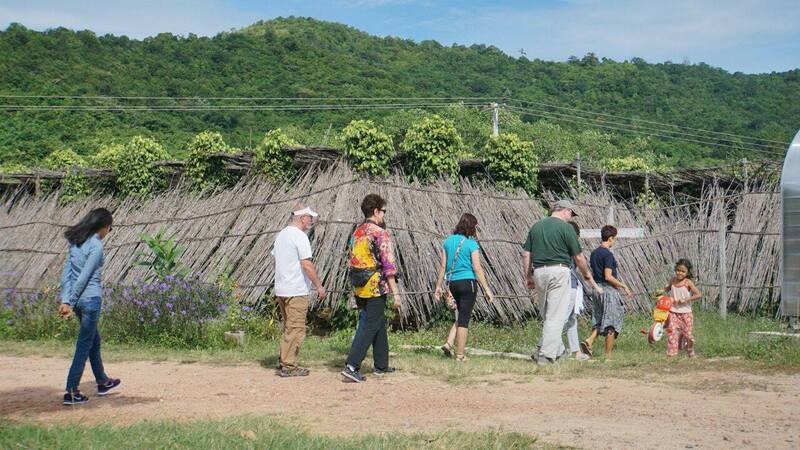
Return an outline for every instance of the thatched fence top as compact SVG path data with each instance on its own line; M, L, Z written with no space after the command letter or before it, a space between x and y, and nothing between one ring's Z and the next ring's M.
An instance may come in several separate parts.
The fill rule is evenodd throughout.
M434 305L432 297L441 242L464 211L478 217L481 248L488 279L499 300L492 306L480 298L476 308L478 316L506 323L520 321L538 311L524 283L520 260L521 244L530 226L546 214L543 199L531 198L521 192L506 194L462 178L459 190L444 181L427 187L407 182L398 176L383 180L366 180L353 173L344 163L308 172L291 185L279 186L249 180L205 199L173 189L148 200L96 198L62 207L54 197L21 196L0 211L0 287L34 290L57 284L66 251L62 230L93 206L111 206L115 216L114 232L107 237L104 276L106 283L131 284L144 275L141 268L134 267L135 253L146 249L138 234L153 233L164 225L186 249L182 262L211 280L218 273L229 268L248 302L258 302L269 296L273 284L274 261L270 253L275 234L286 225L291 205L301 199L321 212L321 220L310 235L320 277L332 294L323 301L314 300L313 307L335 306L347 299L350 291L347 276L347 241L354 226L361 221L360 200L368 193L376 192L388 199L387 222L393 237L402 276L399 285L407 295L402 317L420 324L430 317ZM609 207L614 209L615 225L622 227L643 226L646 231L646 239L620 239L616 252L620 265L620 275L637 293L628 306L632 309L649 309L652 305L647 293L667 284L674 262L682 256L694 260L706 305L716 303L719 281L716 237L723 219L727 224L727 280L729 287L728 308L745 311L774 306L779 298L780 225L774 213L779 207L779 196L774 191L726 193L710 185L696 202L655 208L638 208L617 201L607 190L577 197L580 226L595 229L605 224ZM587 252L597 246L598 241L582 241ZM554 199L558 194L544 193L545 201Z
M603 190L608 189L625 198L633 197L647 187L659 192L679 192L699 195L707 185L716 185L726 189L741 189L750 180L762 180L779 174L781 167L780 162L764 160L697 168L682 168L669 171L644 171L610 172L591 167L585 163L544 163L539 166L538 180L541 191L562 191L567 188L566 181L580 178L582 182ZM294 165L297 169L306 170L312 167L325 168L333 165L343 157L339 149L319 146L287 147L283 150L292 156ZM41 181L60 181L66 176L65 172L38 168L29 172L12 174L0 174L0 192L13 190L23 186L30 186L34 192ZM227 172L242 177L250 171L253 157L252 153L245 152L236 154L218 153L211 156L223 162ZM484 161L479 159L460 160L460 176L470 178L490 177ZM174 186L184 172L186 161L169 160L159 162L154 165L165 169L170 179L169 186ZM76 172L91 178L114 179L113 170L101 168L75 168ZM395 168L399 166L402 155L396 155L392 163Z

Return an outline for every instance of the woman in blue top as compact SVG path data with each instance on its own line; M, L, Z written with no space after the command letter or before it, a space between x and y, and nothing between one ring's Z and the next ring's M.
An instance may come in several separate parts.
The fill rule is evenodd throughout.
M457 319L450 330L446 344L441 347L446 356L453 356L453 347L455 342L456 349L455 356L458 361L464 361L468 325L477 295L478 281L489 302L493 302L494 297L488 286L480 261L479 245L476 240L477 219L471 214L464 212L453 233L443 242L443 249L437 282L433 298L438 301L442 295L442 287L445 277L449 282L449 292L454 298L458 313Z
M120 385L121 380L110 378L105 374L100 352L101 339L98 330L98 324L101 307L101 271L104 261L102 241L111 230L113 219L111 213L102 207L91 211L79 222L67 230L64 235L70 245L68 254L61 277L61 304L59 312L62 318L68 318L74 313L80 321L80 329L73 361L68 374L63 404L72 405L88 402L88 398L79 392L79 386L87 358L90 361L97 385L98 395L103 396Z

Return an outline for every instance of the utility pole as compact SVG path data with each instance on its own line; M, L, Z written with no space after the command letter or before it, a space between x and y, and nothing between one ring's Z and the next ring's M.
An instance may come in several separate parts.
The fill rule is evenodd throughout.
M746 193L749 189L748 176L748 162L747 158L743 158L742 161L743 172L744 184L744 190Z
M494 102L491 105L492 110L493 132L494 137L499 137L499 107L498 103Z

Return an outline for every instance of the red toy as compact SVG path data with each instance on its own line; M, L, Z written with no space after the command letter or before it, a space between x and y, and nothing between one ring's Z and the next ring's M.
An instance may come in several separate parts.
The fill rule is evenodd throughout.
M653 316L654 322L650 328L649 332L644 329L639 330L643 333L647 335L649 344L652 344L659 341L663 336L665 329L664 325L668 318L673 301L672 297L666 296L659 297L653 310Z

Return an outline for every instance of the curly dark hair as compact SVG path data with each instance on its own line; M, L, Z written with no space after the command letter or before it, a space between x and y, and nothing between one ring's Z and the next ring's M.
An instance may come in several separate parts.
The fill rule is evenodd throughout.
M693 266L690 260L686 258L680 258L675 264L675 268L676 270L678 266L684 266L687 270L687 278L692 279L694 278Z
M601 228L601 238L602 242L606 242L612 237L616 237L618 233L618 232L617 228L611 225L606 225Z
M452 234L459 234L468 237L476 237L476 232L477 220L475 216L469 213L464 213L461 217Z
M361 210L365 218L373 216L375 209L382 209L386 206L386 201L380 195L376 194L368 194L363 200L361 204Z

